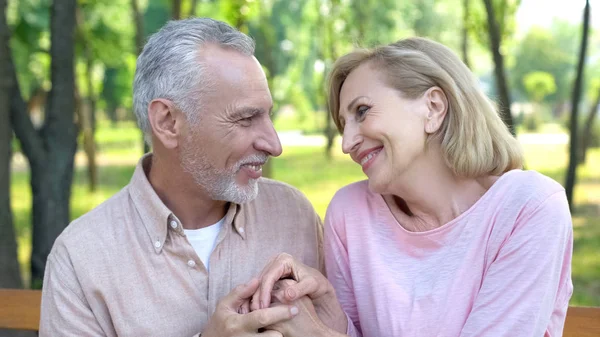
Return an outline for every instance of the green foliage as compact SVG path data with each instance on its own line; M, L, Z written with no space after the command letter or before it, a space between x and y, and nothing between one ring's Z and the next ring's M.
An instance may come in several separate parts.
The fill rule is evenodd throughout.
M517 46L514 67L510 68L513 87L525 97L536 100L533 93L525 86L525 77L532 72L542 72L550 74L554 79L556 90L544 96L544 100L551 103L561 102L567 99L571 92L572 78L575 67L576 56L575 27L564 22L554 21L552 30L536 27L531 28Z
M540 102L547 96L556 92L556 86L554 78L550 73L539 71L535 71L529 73L524 76L523 81L524 86L530 98L536 102Z
M496 21L499 29L502 44L505 44L513 35L516 29L516 13L520 4L521 0L492 0L492 3L496 17ZM469 29L474 35L477 41L481 44L487 46L489 45L488 30L488 22L487 13L484 5L481 0L471 0L471 19L469 22Z

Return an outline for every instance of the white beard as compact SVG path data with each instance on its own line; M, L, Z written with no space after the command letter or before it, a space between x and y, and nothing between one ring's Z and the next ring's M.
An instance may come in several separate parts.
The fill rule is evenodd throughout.
M258 194L258 179L249 179L248 184L244 186L239 185L236 181L236 176L242 165L247 163L266 162L267 156L263 154L256 154L241 160L230 168L218 169L213 166L205 155L199 151L194 151L188 147L187 142L182 149L181 159L181 164L184 171L191 174L196 183L208 193L209 197L215 200L219 200L242 204L255 199Z

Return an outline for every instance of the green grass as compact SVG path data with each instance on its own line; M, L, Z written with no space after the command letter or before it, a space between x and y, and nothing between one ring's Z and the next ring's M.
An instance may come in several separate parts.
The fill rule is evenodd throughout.
M575 289L571 304L600 306L600 149L592 149L587 162L578 169L578 184L575 191L576 210L574 216L574 251L572 268ZM310 147L286 147L281 157L273 159L274 178L288 183L300 189L310 200L319 214L323 217L327 206L335 192L344 185L365 178L359 167L337 149L331 159L327 159L322 148ZM72 218L78 217L105 200L118 191L129 182L135 164L141 153L141 137L134 123L121 125L116 129L110 129L103 124L98 131L99 152L99 185L97 191L93 193L88 192L85 165L77 165L72 192L71 211ZM30 215L31 192L29 186L29 173L25 170L13 171L11 193L15 224L19 246L19 257L23 271L23 277L27 281L29 277L29 258L31 250ZM563 184L567 160L566 145L529 145L524 147L527 168L537 170Z

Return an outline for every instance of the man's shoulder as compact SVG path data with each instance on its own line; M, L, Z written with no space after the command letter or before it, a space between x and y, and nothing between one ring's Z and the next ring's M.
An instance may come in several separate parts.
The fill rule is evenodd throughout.
M259 192L257 198L259 200L269 199L267 201L278 200L284 204L290 203L311 204L307 198L301 191L289 184L275 180L266 178L262 178L258 181L259 187Z
M131 205L128 185L114 195L102 203L80 217L72 221L63 231L56 240L60 244L68 246L87 246L91 240L97 243L106 240L111 240L117 227L116 225L126 223L125 217L131 215Z

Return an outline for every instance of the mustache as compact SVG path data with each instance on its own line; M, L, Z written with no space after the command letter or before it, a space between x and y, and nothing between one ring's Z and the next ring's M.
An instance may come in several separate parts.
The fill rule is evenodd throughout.
M269 157L268 155L263 153L264 154L255 154L241 160L236 164L236 169L240 169L242 165L250 164L259 165L263 165L268 161Z

